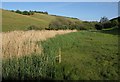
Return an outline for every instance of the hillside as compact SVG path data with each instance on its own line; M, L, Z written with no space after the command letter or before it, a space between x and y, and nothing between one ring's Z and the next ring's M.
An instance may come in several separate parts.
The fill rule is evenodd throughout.
M41 29L48 28L49 24L53 21L57 19L57 16L48 15L46 14L36 13L33 15L29 16L20 14L13 12L11 12L7 10L2 10L2 30L3 32L17 30L25 30L31 26L33 25L36 26L36 27ZM75 19L58 16L61 18L66 18L64 19L68 20L72 22L78 21L81 22L77 19Z

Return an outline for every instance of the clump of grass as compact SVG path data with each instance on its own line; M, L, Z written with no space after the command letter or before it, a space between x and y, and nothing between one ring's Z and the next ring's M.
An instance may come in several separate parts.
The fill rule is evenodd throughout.
M3 79L8 80L34 80L47 79L45 78L50 79L50 75L48 75L48 73L50 74L51 69L55 69L51 66L49 65L51 65L49 61L47 60L45 56L36 54L32 54L31 56L25 56L20 58L16 58L16 57L11 59L5 60L3 60L3 70L2 68L3 75Z

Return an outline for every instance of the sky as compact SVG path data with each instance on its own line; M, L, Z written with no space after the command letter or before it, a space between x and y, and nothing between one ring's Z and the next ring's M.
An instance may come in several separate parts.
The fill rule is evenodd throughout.
M46 11L50 14L64 16L79 18L80 20L89 21L99 21L101 17L105 16L109 18L107 19L110 19L118 16L118 3L116 2L4 2L2 3L2 7L3 9L12 10L31 10Z
M3 2L119 2L119 0L0 0Z

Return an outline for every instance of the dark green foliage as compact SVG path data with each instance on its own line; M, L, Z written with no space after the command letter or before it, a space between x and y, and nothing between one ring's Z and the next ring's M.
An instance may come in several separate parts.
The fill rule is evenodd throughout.
M111 21L107 21L107 22L102 23L104 29L109 28L113 27L112 26L112 25Z
M32 10L28 11L24 11L16 10L17 11L11 10L11 12L14 12L25 15L33 15L35 13L48 14L48 12L44 11L46 12L40 11L30 11Z
M21 14L23 13L19 10L17 10L14 12Z
M79 20L77 21L71 21L65 18L61 17L57 17L56 20L52 21L49 25L49 30L64 30L68 29L72 30L76 29L77 30L88 30L96 28L94 27L94 23L90 22L80 22Z
M41 11L34 11L32 12L44 14L48 14L48 12L46 10L45 12Z
M27 11L23 11L22 14L25 15L29 15L31 14Z
M103 26L101 23L99 23L95 25L95 28L98 30L102 30Z
M95 28L98 30L106 29L115 27L119 27L119 20L118 22L119 17L111 19L112 20L108 20L106 17L102 17L104 18L101 18L100 22L95 25Z
M32 25L28 27L27 30L41 30L43 29L34 25Z
M72 22L69 20L62 17L57 17L55 21L52 21L49 25L49 29L52 30L64 30L69 29Z

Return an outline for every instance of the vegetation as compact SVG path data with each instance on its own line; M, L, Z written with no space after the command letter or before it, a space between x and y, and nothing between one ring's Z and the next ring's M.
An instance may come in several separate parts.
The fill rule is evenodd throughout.
M63 35L54 37L56 38L52 38L45 41L39 42L38 43L39 45L43 44L42 45L43 50L42 55L33 54L30 56L26 56L19 58L15 58L7 60L3 60L3 79L30 79L28 80L32 79L39 80L43 79L62 80L60 79L67 80L117 80L118 78L118 41L117 43L118 38L116 35L110 34L101 33L97 32L81 31L82 32L77 32ZM59 48L61 51L61 63L56 62L56 56L60 55L59 54Z
M38 19L30 16L18 14L16 13L4 10L2 10L2 31L5 32L19 30L25 30L32 25L34 25L42 29L46 28L48 25L48 23L44 20L46 19Z
M18 10L14 11L16 10L11 10L11 12L20 13L18 14L27 15L33 15L35 13L48 14L48 12L38 11L30 11L32 10L28 11L22 11Z
M33 31L15 31L4 33L2 33L2 37L3 35L2 39L3 43L1 44L2 46L2 50L3 58L7 59L5 58L20 57L25 55L29 55L33 53L39 54L38 53L40 54L42 52L42 48L40 46L38 47L37 41L43 41L49 38L54 37L55 37L55 35L59 34L63 34L71 32L75 32L75 30L71 31L72 30L68 30L62 31L64 30L54 31L35 31L31 30Z
M33 15L29 15L28 17L28 15L24 15L13 12L8 11L6 10L2 10L2 14L3 12L2 17L3 17L2 20L2 28L3 26L2 31L4 32L18 30L25 30L30 28L28 27L34 26L38 28L38 30L41 29L39 30L43 29L43 31L46 27L46 29L49 28L50 23L51 23L57 19L57 17L56 16L46 15L48 14L34 13ZM81 20L69 18L60 17L62 18L60 19L64 18L62 19L67 19L65 20L63 20L63 22L67 20L69 20L70 22L79 21Z
M74 21L72 21L62 17L57 17L56 20L52 21L49 25L49 28L46 29L51 30L62 30L60 29L64 30L68 29L71 30L75 30L73 29L80 30L88 30L95 29L94 24L93 22L83 22L85 21L82 22L78 20Z
M118 68L119 62L118 43L118 39L120 32L119 28L120 24L118 20L119 20L119 17L110 20L109 21L107 17L102 17L100 21L101 22L94 22L82 21L76 18L59 16L54 15L50 15L46 12L36 11L19 11L21 10L13 11L12 12L5 10L1 10L3 11L2 18L3 16L2 22L3 32L1 33L3 37L2 38L3 43L2 44L0 43L2 46L3 59L2 60L2 66L3 80L58 80L118 80L119 78L119 72Z
M118 23L119 25L118 20L119 17L111 19L112 20L108 20L108 18L107 17L103 17L99 20L101 21L95 25L95 28L98 30L106 29L109 28L118 27Z

